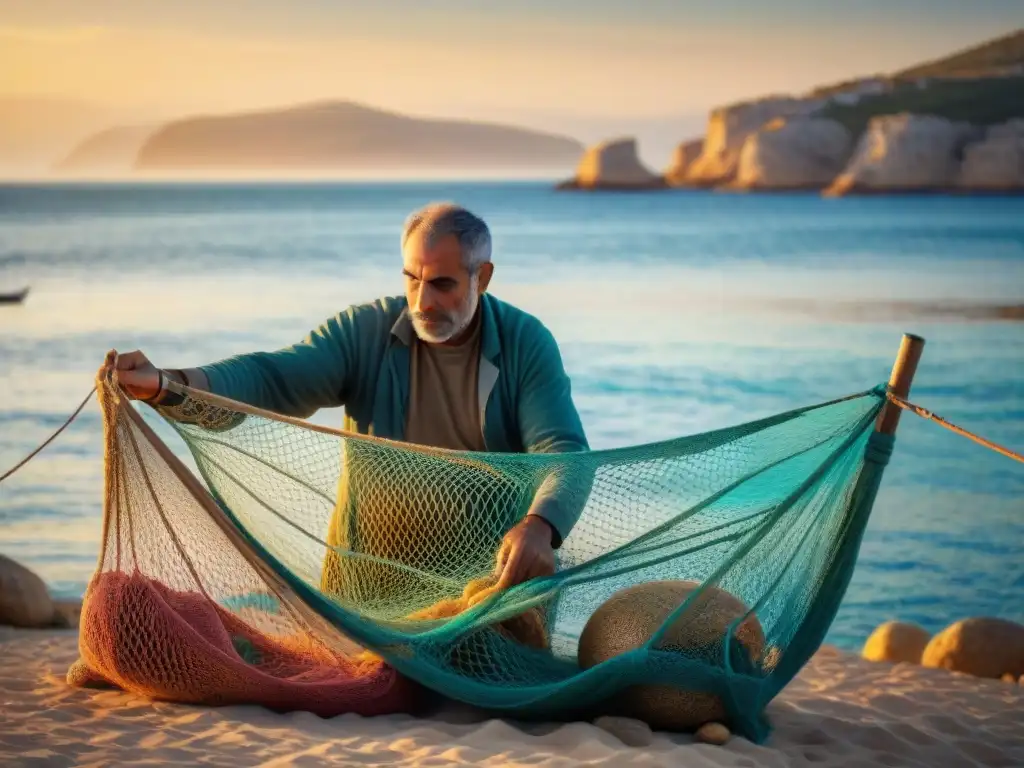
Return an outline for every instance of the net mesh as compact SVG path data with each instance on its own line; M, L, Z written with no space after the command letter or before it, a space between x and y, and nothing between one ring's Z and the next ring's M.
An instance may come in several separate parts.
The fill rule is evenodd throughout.
M303 709L327 716L350 711L366 715L409 710L417 703L417 685L301 605L260 560L246 556L235 535L212 515L195 492L169 467L148 429L128 412L130 407L104 382L97 388L105 424L106 460L104 529L99 566L86 591L81 619L80 658L68 673L70 683L85 686L112 684L132 692L159 699L202 704L258 703L279 710Z
M526 717L578 717L613 711L627 701L661 727L690 726L672 692L717 704L717 717L758 742L769 732L762 709L819 647L844 591L892 439L872 429L885 395L882 388L723 430L655 444L575 454L510 454L451 452L327 430L189 390L184 404L159 412L188 446L202 480L179 463L110 380L98 382L105 419L107 482L102 555L83 607L80 660L69 675L78 684L110 683L151 697L199 703L251 703L323 714L413 711L431 692ZM495 555L504 534L525 514L536 494L553 490L580 518L557 552L557 573L498 592L494 586Z

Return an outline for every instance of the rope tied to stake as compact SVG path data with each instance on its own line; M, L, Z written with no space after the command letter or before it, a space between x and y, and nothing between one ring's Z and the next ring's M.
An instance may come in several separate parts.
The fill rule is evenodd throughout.
M929 410L919 406L888 391L887 396L888 400L897 406L927 420L935 423L961 436L969 439L1000 454L1024 463L1024 454L1019 453L980 436L954 424Z

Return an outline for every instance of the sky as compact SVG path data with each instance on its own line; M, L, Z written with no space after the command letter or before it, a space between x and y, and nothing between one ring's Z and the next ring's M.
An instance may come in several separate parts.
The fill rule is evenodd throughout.
M134 115L163 118L335 99L349 99L413 114L509 122L567 132L586 141L612 127L670 122L698 126L709 108L741 99L780 92L800 93L816 85L904 67L1024 26L1024 0L611 0L377 0L362 2L335 0L0 0L0 96L43 96L86 101Z

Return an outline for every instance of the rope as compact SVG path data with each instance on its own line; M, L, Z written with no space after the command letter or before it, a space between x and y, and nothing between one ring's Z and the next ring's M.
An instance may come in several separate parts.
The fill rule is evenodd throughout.
M911 412L927 420L933 421L943 427L1007 457L1024 463L1024 455L1008 449L960 427L926 409L916 405L888 391L887 399L900 408ZM1 483L21 468L52 442L64 429L68 427L80 413L96 391L94 386L76 409L60 427L41 444L24 458L0 477Z
M0 476L0 483L26 464L48 445L78 416L97 389L94 386L78 407L65 422L62 426L58 428L55 432L40 445L17 464Z
M943 427L957 434L972 440L996 452L1018 461L1024 463L1024 455L1006 448L957 426L928 410L914 404L888 391L887 396L889 401L901 408L909 411L927 420L933 421Z

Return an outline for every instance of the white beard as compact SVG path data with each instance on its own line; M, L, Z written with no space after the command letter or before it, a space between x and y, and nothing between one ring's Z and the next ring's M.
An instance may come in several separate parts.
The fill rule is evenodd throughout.
M429 327L424 325L420 316L414 313L411 316L413 327L418 337L426 343L439 344L445 343L456 337L468 328L476 313L479 302L479 295L477 291L477 277L475 274L471 280L467 299L454 315L443 318L441 322Z

